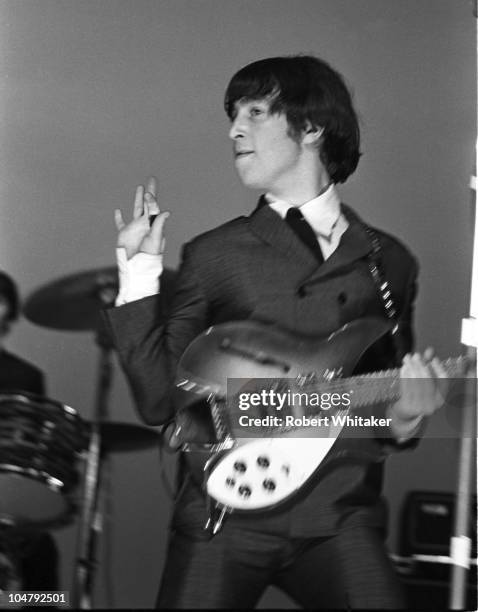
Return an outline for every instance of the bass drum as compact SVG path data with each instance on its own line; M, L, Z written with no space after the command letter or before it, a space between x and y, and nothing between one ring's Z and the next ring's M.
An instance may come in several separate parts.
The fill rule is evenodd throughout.
M87 446L87 427L73 408L43 397L20 393L0 393L0 525L23 529L49 528L66 524L73 516L76 509L75 491L79 480L78 465L80 452Z

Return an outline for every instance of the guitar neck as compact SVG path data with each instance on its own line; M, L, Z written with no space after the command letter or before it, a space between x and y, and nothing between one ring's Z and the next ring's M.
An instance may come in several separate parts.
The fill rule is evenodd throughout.
M400 368L392 369L344 378L339 378L326 382L321 382L314 385L315 391L321 394L326 393L338 393L342 398L344 394L350 394L350 408L354 409L380 403L392 403L400 399ZM449 378L455 378L463 376L466 357L445 359L441 364ZM318 412L316 408L309 406L308 413Z

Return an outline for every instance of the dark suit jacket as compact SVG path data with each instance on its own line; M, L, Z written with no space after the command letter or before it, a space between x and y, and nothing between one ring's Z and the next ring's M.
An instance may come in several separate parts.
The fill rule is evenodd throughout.
M286 329L313 336L326 335L350 321L365 316L384 317L384 308L369 270L368 260L371 244L362 222L350 208L343 206L349 225L337 250L319 267L313 254L282 219L268 206L261 206L250 217L240 217L198 237L184 247L176 294L166 323L160 327L161 299L155 296L112 309L107 314L120 359L131 385L140 416L148 424L160 424L170 418L174 409L170 401L178 360L190 342L208 326L227 321L250 319L276 324ZM292 536L325 535L356 523L384 525L384 508L379 499L382 476L381 464L389 447L371 431L369 439L338 439L325 467L319 470L302 496L266 515L233 515L233 520L244 521L260 530L285 530ZM411 318L416 285L417 265L415 259L399 241L383 232L378 232L381 241L383 273L390 283L400 320L404 351L412 347ZM197 488L185 486L173 523L185 529L202 524L205 515L204 501ZM397 364L399 359L389 338L385 339L368 353L361 365L361 370L382 369ZM183 461L183 475L188 472L187 457Z
M22 391L42 395L45 393L45 388L44 377L41 371L35 366L11 353L4 350L0 350L0 390L5 391L9 390Z

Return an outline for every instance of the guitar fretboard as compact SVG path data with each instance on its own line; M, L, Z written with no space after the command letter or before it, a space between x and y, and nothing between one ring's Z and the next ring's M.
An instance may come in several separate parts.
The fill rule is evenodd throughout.
M325 393L342 395L350 394L350 408L355 409L381 403L392 403L400 399L400 369L396 368L387 370L345 378L339 378L328 381L315 382L307 384L302 388L302 392L307 393L313 392L321 395ZM466 357L461 356L456 358L450 358L440 363L448 378L456 378L464 375L465 368L467 361ZM311 416L321 411L317 406L301 404L305 414Z

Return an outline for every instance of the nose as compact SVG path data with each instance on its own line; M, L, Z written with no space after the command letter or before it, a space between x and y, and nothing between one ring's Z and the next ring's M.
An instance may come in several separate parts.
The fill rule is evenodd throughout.
M236 117L233 120L229 132L229 138L233 140L243 137L246 129L244 120L240 113L237 113Z

